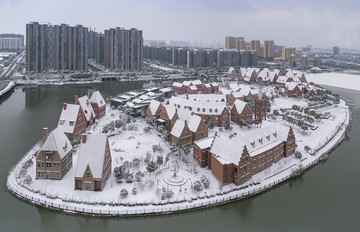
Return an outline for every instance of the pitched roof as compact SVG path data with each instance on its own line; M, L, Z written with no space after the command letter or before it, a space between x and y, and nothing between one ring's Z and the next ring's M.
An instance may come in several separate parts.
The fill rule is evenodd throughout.
M62 130L58 128L56 128L49 134L46 140L40 150L41 151L57 151L61 159L65 157L72 149L73 148L70 141L69 140Z
M211 145L215 137L216 136L210 136L212 137L207 137L193 142L201 149L210 148Z
M106 105L106 103L104 99L99 91L95 91L92 95L90 99L91 104L92 103L95 103L99 106L97 107L101 107L105 105Z
M196 132L200 124L202 119L201 118L200 116L196 115L192 115L190 118L188 125L189 128L191 132Z
M174 82L172 85L172 86L177 87L182 87L183 85L183 84L178 82Z
M193 86L189 86L190 90L198 90L196 86L192 85Z
M174 125L171 131L171 135L172 135L178 138L181 136L182 131L183 131L185 126L185 122L181 120L177 120Z
M245 107L246 107L247 103L246 103L243 101L236 99L232 107L236 106L236 109L239 114L242 112Z
M95 118L95 113L87 96L85 94L85 96L78 98L79 103L83 111L87 121L90 121L91 117L92 114L93 118Z
M284 126L276 124L271 126L266 127L259 129L240 137L234 138L231 141L226 138L216 137L210 151L221 163L226 164L233 163L237 165L239 161L245 145L251 157L255 156L270 149L286 140L289 132L289 127Z
M107 135L87 135L86 143L80 143L78 162L77 160L77 165L75 173L75 177L83 177L88 165L94 178L102 178L102 172L104 164L105 158L105 154L107 142Z
M169 119L172 119L174 115L176 110L175 107L176 106L170 105L164 105L164 109L165 108L168 115Z
M285 85L287 89L291 91L295 89L297 86L298 88L298 84L294 82L286 82Z
M73 133L78 114L80 109L80 105L71 104L67 104L66 107L66 109L62 108L62 111L59 120L58 124L58 128L61 128L62 131L66 133Z
M155 100L151 100L149 107L150 111L152 115L155 115L158 108L160 104L160 102Z
M227 73L230 74L233 72L235 72L235 69L232 67L230 67Z
M179 109L187 109L192 112L196 114L196 113L200 114L217 115L221 114L221 113L226 107L226 103L224 102L200 102L192 101L184 98L174 97L174 96L169 99L169 103L174 105L175 106Z
M226 102L226 95L222 94L188 94L188 99L192 101L205 102Z

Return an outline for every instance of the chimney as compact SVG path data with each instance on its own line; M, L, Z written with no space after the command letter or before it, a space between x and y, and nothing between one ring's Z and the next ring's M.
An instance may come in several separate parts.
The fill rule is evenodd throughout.
M185 123L185 127L187 127L187 120L185 120L184 123Z
M42 141L44 144L47 139L48 135L48 128L43 128L43 141Z
M66 110L67 108L67 103L64 103L63 105L63 109Z
M75 94L74 104L76 104L78 100L78 96L76 95Z
M85 133L83 134L82 135L82 143L86 143L87 139L87 134Z
M93 93L92 94L92 90L90 90L88 91L89 99L91 98Z

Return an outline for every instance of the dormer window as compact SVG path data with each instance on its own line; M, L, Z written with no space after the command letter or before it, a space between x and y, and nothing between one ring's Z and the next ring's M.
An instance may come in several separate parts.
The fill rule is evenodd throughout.
M273 132L274 137L277 138L277 132Z
M200 110L199 106L197 109L198 113Z
M263 139L261 138L258 139L260 143L261 145L263 143Z
M74 121L72 120L70 121L69 122L69 126L73 126L74 125Z
M60 120L59 123L59 125L64 125L65 121L66 120Z
M205 108L203 108L203 112L205 112Z
M65 144L63 148L63 149L66 153L67 149L67 143L65 141Z
M270 140L270 135L268 135L270 134L266 135L266 138L269 142Z
M253 148L255 147L255 141L251 141L251 143L250 143Z
M218 111L216 108L215 110L216 114Z
M209 111L212 112L212 109L210 107Z

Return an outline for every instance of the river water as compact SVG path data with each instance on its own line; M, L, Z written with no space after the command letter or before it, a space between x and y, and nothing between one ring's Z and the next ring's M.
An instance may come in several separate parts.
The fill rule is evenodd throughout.
M127 82L107 81L95 86L75 86L24 88L17 88L7 95L0 99L0 178L2 185L0 196L0 231L112 231L248 231L360 231L360 154L359 149L360 123L360 92L336 88L329 88L347 99L352 99L354 103L353 110L353 126L346 139L330 156L327 161L316 166L299 178L287 182L272 190L257 196L241 201L205 210L168 216L131 218L100 218L77 215L68 215L45 209L22 202L8 193L5 184L9 168L17 162L30 147L41 138L42 128L48 126L51 130L56 126L63 102L73 103L74 95L82 96L86 94L89 88L100 90L105 98L124 91L146 87L148 85L141 82Z

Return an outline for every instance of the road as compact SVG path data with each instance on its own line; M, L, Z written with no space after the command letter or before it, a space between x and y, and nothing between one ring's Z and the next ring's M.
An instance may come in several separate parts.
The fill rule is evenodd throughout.
M14 58L7 68L8 69L4 69L0 75L0 79L5 79L3 80L10 79L13 74L17 69L19 64L24 63L25 61L25 50L18 55L18 56Z

